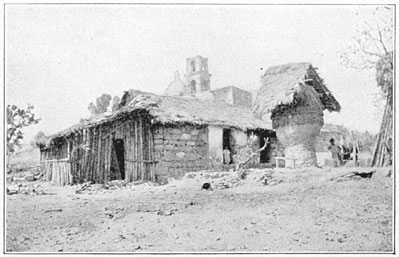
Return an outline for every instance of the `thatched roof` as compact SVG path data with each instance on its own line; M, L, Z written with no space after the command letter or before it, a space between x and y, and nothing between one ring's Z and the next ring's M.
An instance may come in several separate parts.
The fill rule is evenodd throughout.
M122 98L121 107L118 111L130 111L139 108L147 110L154 119L155 122L164 124L169 123L190 123L200 125L206 124L210 125L219 126L234 127L243 130L260 128L265 129L271 129L271 124L256 119L250 108L233 106L222 101L208 100L201 100L191 97L167 96L160 96L135 90L129 90Z
M309 63L292 63L268 68L262 78L262 86L259 91L256 98L253 109L257 117L262 117L266 113L270 113L279 106L292 104L299 90L303 90L303 86L311 86L319 97L323 110L336 111L340 111L340 105L324 84L323 80L318 75L315 68Z
M170 96L161 96L136 90L125 91L118 109L111 114L104 114L93 117L56 134L53 135L49 138L56 138L61 136L65 136L81 128L95 126L105 122L109 122L125 114L141 110L146 111L152 118L152 123L169 124L181 124L188 123L196 125L208 125L228 127L233 127L245 131L248 129L271 129L271 123L265 122L255 118L251 109L247 108L233 106L221 101L205 100L200 100L192 97Z

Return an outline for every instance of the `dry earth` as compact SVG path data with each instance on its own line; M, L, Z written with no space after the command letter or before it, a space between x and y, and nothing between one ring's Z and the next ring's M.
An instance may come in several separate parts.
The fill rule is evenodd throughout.
M182 252L322 252L364 251L369 252L393 252L392 229L393 217L392 178L386 177L386 170L378 170L371 179L356 177L345 179L334 179L358 168L318 169L313 169L272 171L274 185L263 185L264 178L260 176L263 171L251 171L245 180L234 184L228 182L231 177L218 178L206 176L186 177L181 180L175 180L164 186L152 186L147 183L126 188L114 189L88 190L76 195L77 186L57 187L44 182L27 182L28 186L37 185L47 194L32 195L18 194L6 195L6 251L12 252ZM203 182L212 182L215 189L211 191L200 190ZM224 179L230 188L222 189L215 184Z

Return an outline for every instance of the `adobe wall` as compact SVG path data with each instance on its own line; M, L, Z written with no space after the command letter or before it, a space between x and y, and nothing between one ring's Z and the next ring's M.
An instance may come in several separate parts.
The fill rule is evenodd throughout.
M209 152L210 158L214 159L217 163L222 163L223 161L223 128L219 127L211 126L208 127L209 135Z
M217 89L213 90L212 93L214 95L214 99L217 101L223 101L233 105L233 95L231 87L224 87L226 88Z
M156 174L161 177L182 177L186 172L196 171L208 168L208 158L209 154L208 149L208 128L205 126L199 127L191 125L183 125L181 126L158 126L154 128L154 146L155 158L158 162L156 166Z
M237 106L241 106L249 108L253 107L252 106L252 95L250 92L236 88L233 88L232 91L233 101L233 105Z

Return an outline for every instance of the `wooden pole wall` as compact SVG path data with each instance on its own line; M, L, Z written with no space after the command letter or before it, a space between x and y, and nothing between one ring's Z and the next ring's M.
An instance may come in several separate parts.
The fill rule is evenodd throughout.
M125 180L128 182L150 180L155 180L156 167L154 157L154 137L151 126L147 117L140 115L136 115L129 118L99 125L95 127L85 128L77 130L64 139L65 143L61 142L57 145L52 145L49 149L41 150L41 166L44 172L46 179L58 184L81 183L84 181L93 181L97 183L104 183L109 182L111 166L116 164L111 163L111 155L114 150L113 144L115 139L122 139L124 148L124 164Z

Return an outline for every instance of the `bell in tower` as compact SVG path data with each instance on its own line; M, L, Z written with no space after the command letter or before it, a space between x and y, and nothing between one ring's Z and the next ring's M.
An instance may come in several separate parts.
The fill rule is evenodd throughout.
M191 95L194 95L208 91L210 91L210 78L211 74L208 73L208 59L198 55L192 58L186 58L186 73L185 75L186 79L186 83L190 89Z

